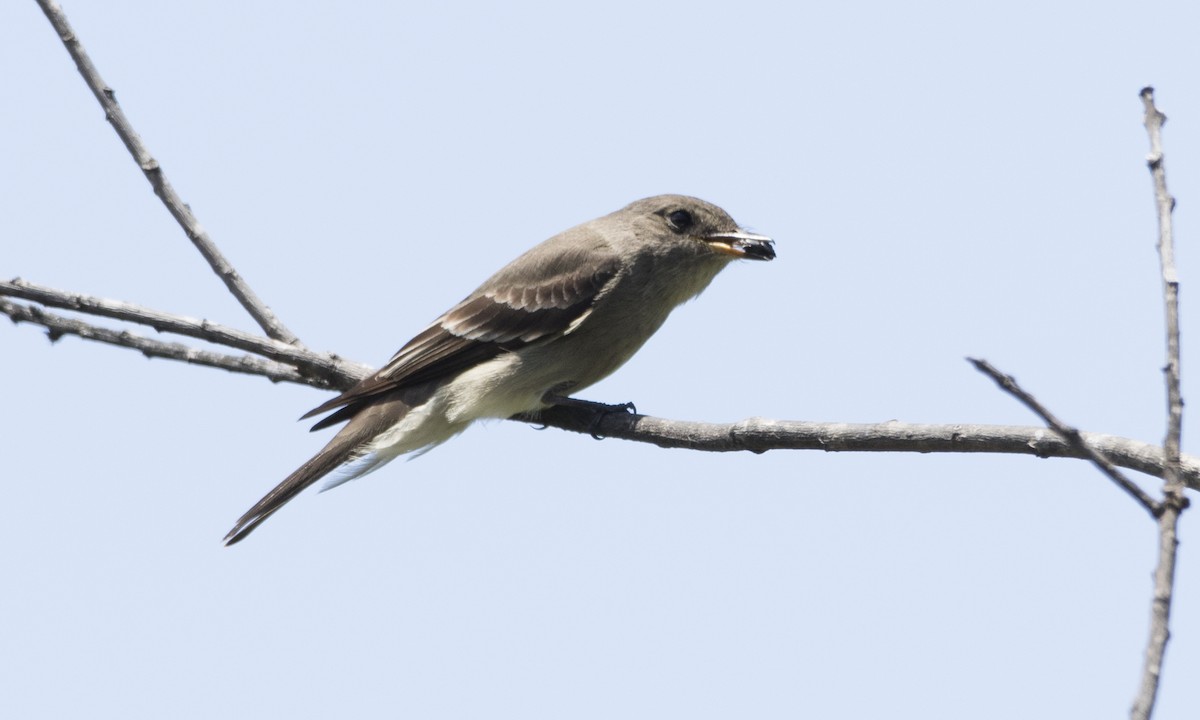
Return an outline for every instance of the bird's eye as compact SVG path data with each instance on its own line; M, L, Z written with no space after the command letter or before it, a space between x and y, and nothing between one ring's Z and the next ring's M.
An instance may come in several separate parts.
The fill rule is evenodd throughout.
M678 233L682 233L687 231L693 226L694 222L692 215L687 210L676 210L669 213L667 216L668 223L672 230Z

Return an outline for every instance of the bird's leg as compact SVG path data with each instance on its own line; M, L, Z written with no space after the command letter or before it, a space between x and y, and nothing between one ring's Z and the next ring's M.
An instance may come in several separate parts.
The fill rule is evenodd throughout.
M590 410L594 415L593 419L588 429L588 433L595 439L599 440L604 438L595 432L600 422L606 415L614 413L624 413L637 414L636 406L631 402L616 404L610 404L580 399L557 394L552 391L543 396L543 402L552 405Z

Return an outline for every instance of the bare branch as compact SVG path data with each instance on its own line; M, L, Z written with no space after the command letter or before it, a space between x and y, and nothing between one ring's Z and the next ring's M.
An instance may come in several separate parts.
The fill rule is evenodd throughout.
M238 330L205 320L176 315L134 304L59 290L15 278L8 282L0 281L0 296L8 296L36 302L46 306L60 308L147 325L161 332L169 332L252 353L299 368L324 380L322 387L333 387L350 384L369 370L366 366L350 363L332 354L317 354L304 348Z
M1079 430L1062 422L1057 418L1035 398L1019 386L1013 377L1002 373L985 360L974 358L967 358L978 370L989 376L997 385L1010 394L1041 418L1052 429L1061 436L1084 457L1094 464L1117 485L1142 505L1156 519L1161 511L1158 503L1124 475L1102 454L1098 452L1085 441Z
M0 299L0 314L6 315L16 323L25 322L37 324L47 328L47 335L53 343L67 334L108 344L136 349L149 358L158 357L218 368L234 372L263 376L274 382L286 381L327 388L331 387L319 378L304 375L286 364L248 355L233 356L192 348L179 343L162 342L129 332L95 326L33 307Z
M1151 148L1147 161L1153 181L1159 233L1157 246L1160 258L1166 325L1167 360L1164 369L1167 400L1167 429L1163 446L1164 494L1163 511L1159 521L1159 552L1155 571L1150 636L1147 645L1140 688L1131 711L1133 720L1149 720L1155 705L1168 639L1178 541L1177 530L1179 516L1188 504L1183 494L1180 467L1182 412L1183 404L1180 387L1180 340L1178 310L1179 281L1175 267L1172 218L1174 200L1167 190L1161 132L1166 117L1155 105L1152 87L1145 87L1139 92L1145 108L1145 121Z
M56 0L37 0L74 61L80 73L105 112L106 117L148 179L154 191L198 250L234 296L269 337L290 344L299 344L298 338L286 328L269 307L259 299L249 286L220 252L185 203L178 196L156 160L148 151L124 114L115 98L115 92L105 84Z
M929 425L892 422L872 424L806 422L752 418L728 424L689 422L622 413L602 413L599 418L594 411L557 406L535 414L516 416L511 420L539 424L575 432L653 444L661 447L713 452L788 450L820 450L831 452L996 453L1084 459L1084 455L1059 435L1041 427L970 424ZM1085 441L1119 466L1158 477L1162 477L1162 450L1156 445L1105 434L1081 433ZM1200 490L1200 458L1185 456L1182 470L1189 485Z
M1068 458L1083 458L1077 449L1046 428L968 424L918 425L900 423L860 424L789 421L751 418L737 423L719 424L680 421L620 413L597 414L576 408L554 407L540 413L510 418L516 422L540 424L578 433L597 433L608 437L652 444L666 448L681 448L710 452L789 450L823 450L829 452L999 453ZM325 389L346 389L370 372L367 367L344 360L329 369L329 357L296 347L286 363L231 356L200 352L175 343L165 343L73 320L36 308L0 300L0 312L16 321L46 326L53 341L67 334L137 349L150 356L174 359ZM1119 466L1154 476L1162 477L1162 449L1155 445L1109 435L1083 433L1084 440ZM1180 475L1191 488L1200 489L1200 458L1184 457ZM204 336L204 340L219 342L219 338Z

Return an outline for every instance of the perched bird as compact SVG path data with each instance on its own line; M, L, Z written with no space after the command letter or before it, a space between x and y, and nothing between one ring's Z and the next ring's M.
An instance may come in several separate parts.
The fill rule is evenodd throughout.
M307 487L329 474L328 489L370 472L402 454L433 448L482 418L504 418L561 404L583 403L568 396L601 380L621 366L658 330L674 307L699 294L730 261L739 258L770 260L775 257L772 239L742 230L724 210L697 198L664 194L639 200L620 210L553 236L514 260L409 341L380 370L303 417L333 412L313 426L315 430L348 421L323 449L287 477L241 517L225 538L227 546L238 542Z

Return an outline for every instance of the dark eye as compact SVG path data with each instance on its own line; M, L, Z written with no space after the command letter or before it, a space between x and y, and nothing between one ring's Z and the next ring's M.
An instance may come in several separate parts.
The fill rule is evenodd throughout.
M694 222L692 215L687 210L676 210L669 213L667 217L669 226L677 233L682 233L687 231L693 226Z

